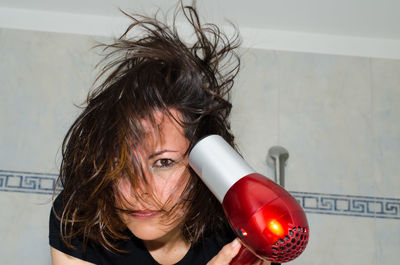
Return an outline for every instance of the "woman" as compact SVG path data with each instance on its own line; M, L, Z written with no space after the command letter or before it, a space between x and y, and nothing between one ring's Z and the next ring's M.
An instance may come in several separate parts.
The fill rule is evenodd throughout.
M112 44L104 45L107 61L99 78L105 80L89 94L86 107L67 133L63 143L63 157L59 178L64 188L54 203L50 218L50 241L53 264L228 264L239 251L240 244L229 229L220 204L188 165L188 152L199 139L210 134L219 134L233 146L233 139L228 120L230 111L229 92L239 68L239 59L235 52L239 42L236 35L230 40L214 24L201 25L195 7L181 7L180 11L191 25L196 37L194 44L186 45L180 38L175 27L170 27L155 18L140 16L130 16L133 22L122 36ZM133 29L145 30L139 37L127 38Z

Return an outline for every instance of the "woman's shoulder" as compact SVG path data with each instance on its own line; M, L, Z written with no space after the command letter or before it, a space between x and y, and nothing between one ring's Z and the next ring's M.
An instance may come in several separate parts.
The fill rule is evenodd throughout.
M49 243L51 247L55 249L73 257L94 263L97 261L94 257L94 253L93 248L89 243L87 247L83 252L83 240L78 236L71 240L71 245L73 246L68 246L62 237L62 230L63 226L61 223L60 219L62 215L64 207L62 193L59 193L53 202L50 212L49 223Z
M50 212L49 225L49 243L51 247L66 254L76 258L96 264L106 264L104 265L113 264L157 264L151 259L149 259L149 254L140 240L136 238L127 230L122 233L126 234L129 238L129 240L121 240L117 242L113 242L118 249L119 250L110 250L105 248L99 244L90 240L84 245L82 236L75 236L71 241L72 248L63 241L61 234L61 226L60 217L62 214L64 207L63 197L61 192L55 199L53 203L53 206Z

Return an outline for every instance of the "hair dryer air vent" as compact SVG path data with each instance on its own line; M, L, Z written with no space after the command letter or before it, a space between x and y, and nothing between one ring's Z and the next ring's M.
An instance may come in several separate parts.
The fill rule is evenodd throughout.
M307 227L294 227L291 229L289 229L289 233L285 237L280 239L276 242L274 244L272 248L272 255L270 259L272 261L287 262L292 260L301 254L304 250L308 242L308 238L309 236Z

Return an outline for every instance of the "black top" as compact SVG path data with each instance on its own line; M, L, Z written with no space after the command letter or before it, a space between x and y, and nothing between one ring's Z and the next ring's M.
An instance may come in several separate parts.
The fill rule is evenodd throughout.
M119 242L118 247L128 253L112 253L94 242L89 242L84 252L82 248L82 240L76 239L72 240L72 245L75 246L75 249L68 248L61 239L59 228L60 223L51 209L49 227L49 241L51 246L56 249L71 256L96 264L108 265L115 264L122 265L126 264L133 265L156 265L160 264L156 262L145 247L142 241L135 237L128 229L126 232L130 239ZM214 236L210 236L206 238L204 244L200 244L192 246L184 257L176 265L204 265L218 253L222 247L234 239L234 233L230 237L225 240L221 240ZM58 214L62 208L60 195L54 202L54 208Z

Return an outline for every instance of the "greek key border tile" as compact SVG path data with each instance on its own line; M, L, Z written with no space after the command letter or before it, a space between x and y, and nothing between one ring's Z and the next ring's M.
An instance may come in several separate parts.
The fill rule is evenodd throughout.
M27 172L4 170L0 170L0 191L5 192L20 192L24 193L45 194L53 194L53 190L56 183L57 178L57 174ZM62 190L61 184L57 182L57 187L56 191L58 192Z
M400 219L400 199L396 198L390 198L367 196L344 195L301 192L291 191L292 196L295 198L307 213L327 214L334 215L354 216L361 217L384 218L395 219Z
M321 214L351 216L377 218L400 219L400 199L396 198L390 198L367 196L344 195L336 194L328 194L307 192L289 191L292 195L299 203L303 208L307 214ZM5 170L0 170L0 192L16 192L40 194L53 194L53 186L57 184L57 192L62 190L61 184L56 182L58 174L43 173L25 172Z

